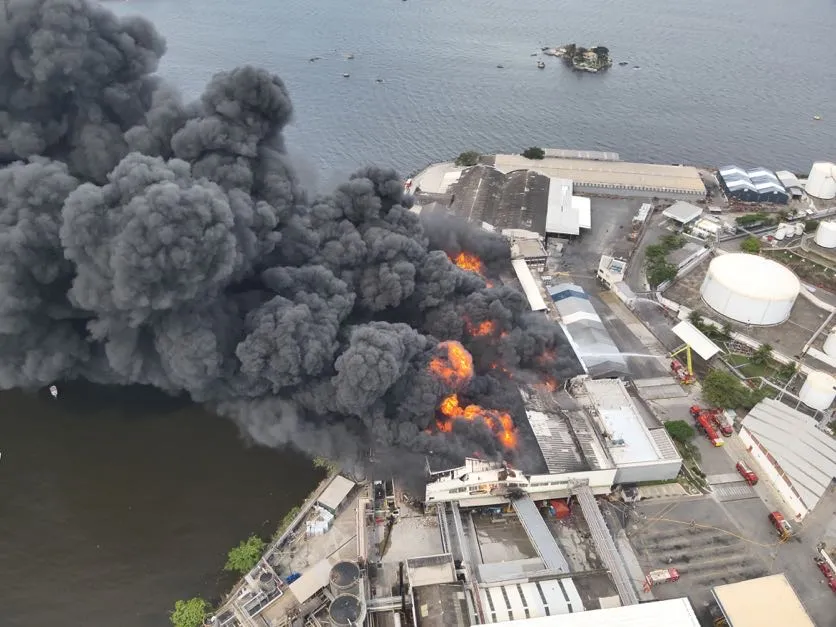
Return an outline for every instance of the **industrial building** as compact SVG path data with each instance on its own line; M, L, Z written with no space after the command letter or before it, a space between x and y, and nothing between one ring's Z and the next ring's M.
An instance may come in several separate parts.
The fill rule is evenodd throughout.
M804 193L804 187L796 175L788 171L783 170L781 171L776 171L775 174L785 189L789 192L792 197L797 198L802 197Z
M591 204L589 199L573 196L573 180L548 177L529 169L521 169L506 173L487 165L478 165L462 171L457 179L446 188L450 196L450 210L472 222L488 224L496 231L523 230L535 233L542 237L547 234L569 236L577 236L582 228L591 228Z
M767 398L756 405L744 419L739 437L760 467L760 477L769 481L784 500L786 511L791 512L795 520L801 520L813 510L836 478L836 441L818 428L814 419L780 402ZM832 376L824 375L830 378L831 387L829 394L832 403L834 393Z
M530 309L535 312L547 310L547 305L541 293L538 285L525 259L513 259L512 265L518 280L528 301Z
M729 627L763 627L772 625L790 627L816 627L784 574L776 574L769 576L713 587L713 595Z
M586 293L578 284L562 283L550 286L547 290L560 316L562 325L572 347L586 372L595 376L616 376L629 374L627 363L609 334Z
M463 171L457 181L447 188L447 193L451 194L450 210L469 221L490 224L497 230L510 229L522 229L545 235L547 204L549 193L549 178L526 168L506 173L500 171L488 165L478 165Z
M523 259L532 268L538 271L544 271L548 255L542 243L543 237L539 234L534 232L517 229L505 229L500 232L509 241L511 257L512 260Z
M789 269L774 261L760 256L742 253L730 253L716 256L711 262L700 290L703 301L719 314L736 321L752 325L775 325L785 322L789 317L801 287L800 281Z
M703 212L702 208L687 202L682 201L678 201L663 211L664 216L677 222L681 225L687 224L697 219Z
M546 226L546 234L560 236L576 236L580 234L580 229L591 229L591 200L573 195L573 181L568 179L550 178L547 203Z
M728 198L749 202L764 202L782 204L786 204L789 200L790 195L774 173L764 168L758 168L747 170L733 165L719 169L719 181Z
M812 167L805 188L806 193L810 196L820 199L828 200L836 198L836 164L829 162L815 162Z
M616 468L556 474L527 475L503 463L467 458L463 466L433 473L432 480L426 485L425 496L427 505L449 502L454 502L463 507L480 507L507 504L509 492L515 489L520 490L530 497L539 500L566 498L572 495L572 482L586 482L594 495L610 494L616 473Z
M690 602L686 597L636 605L607 608L544 618L533 618L508 622L494 623L491 627L699 627L699 623ZM782 623L788 627L792 623ZM487 627L485 624L478 627Z
M623 381L616 379L593 380L586 377L577 377L571 381L570 392L591 418L610 458L617 469L615 484L635 483L675 479L680 472L682 460L665 428L648 429L637 405L637 400L630 396Z
M679 199L701 199L705 197L706 189L697 169L689 166L643 164L606 160L590 160L547 156L543 159L534 161L526 159L520 155L498 154L493 157L493 164L500 172L510 172L521 169L530 169L548 177L573 181L574 191L580 193Z

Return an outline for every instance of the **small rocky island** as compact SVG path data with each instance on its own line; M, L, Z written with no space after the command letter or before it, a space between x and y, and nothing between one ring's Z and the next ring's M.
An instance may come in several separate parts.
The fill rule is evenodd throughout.
M612 60L609 54L609 48L600 45L589 49L571 43L557 48L544 48L543 52L548 55L562 58L566 64L571 66L573 70L590 72L594 73L612 66Z

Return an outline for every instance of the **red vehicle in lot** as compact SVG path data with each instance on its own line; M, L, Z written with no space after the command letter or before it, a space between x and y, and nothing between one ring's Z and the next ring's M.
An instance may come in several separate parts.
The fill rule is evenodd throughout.
M736 468L740 475L745 479L748 484L753 486L758 483L758 478L755 472L750 469L743 461L737 461Z

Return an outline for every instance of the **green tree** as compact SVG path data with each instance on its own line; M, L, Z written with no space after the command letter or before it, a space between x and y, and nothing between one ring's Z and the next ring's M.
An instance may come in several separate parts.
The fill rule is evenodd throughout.
M711 405L722 408L750 408L754 403L750 390L733 375L723 370L712 370L705 378L702 383L703 396Z
M819 220L809 220L804 223L804 229L805 233L810 233L816 230L819 224Z
M722 324L721 334L724 340L728 342L731 338L731 335L733 330L731 324L727 321Z
M545 152L542 148L538 147L528 147L521 155L527 159L538 160L542 160L545 156Z
M788 362L790 363L782 364L777 373L778 377L784 380L789 380L796 374L797 370L796 364L792 362Z
M192 598L187 600L177 600L175 604L175 609L170 615L170 622L176 627L199 627L204 624L205 620L210 609L209 603L200 598Z
M688 321L695 327L700 328L703 324L703 318L701 312L695 309L689 313L688 317Z
M750 359L751 363L758 365L764 365L772 358L772 347L769 343L764 343L754 352Z
M651 266L647 274L648 281L652 287L656 287L665 282L673 280L677 274L677 267L667 262L661 262Z
M243 573L250 571L258 562L261 557L265 547L265 542L253 533L247 540L243 541L236 547L229 551L227 561L223 570Z
M695 433L694 429L687 422L680 420L673 421L669 421L664 423L665 428L672 439L682 444L686 443L694 437Z
M761 248L760 241L758 238L750 236L741 241L740 246L741 250L747 253L756 254L760 252Z
M456 166L461 166L468 167L477 165L481 156L479 152L473 151L467 151L462 153L456 158L455 163Z
M676 234L667 234L660 239L661 244L667 253L683 247L685 243L685 239L682 235Z
M659 244L653 244L648 246L645 250L645 255L648 262L663 260L666 254L666 252L663 246Z

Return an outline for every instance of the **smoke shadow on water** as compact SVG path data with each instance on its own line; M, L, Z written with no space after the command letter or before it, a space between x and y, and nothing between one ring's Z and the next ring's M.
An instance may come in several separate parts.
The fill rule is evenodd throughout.
M185 394L171 395L151 386L138 385L120 386L105 386L79 380L58 385L60 402L62 412L80 418L88 417L101 412L108 414L111 420L115 415L122 419L147 419L151 416L165 415L180 412L194 406L194 402ZM38 399L53 401L47 389L37 391Z
M270 449L247 444L231 421L213 415L201 407L141 386L107 387L73 383L60 385L57 401L44 390L36 393L0 392L0 587L3 591L3 627L38 627L51 624L117 625L128 627L156 627L167 623L167 614L176 599L197 595L215 599L228 589L231 579L220 575L227 550L253 532L268 538L286 512L304 499L324 475L304 457L288 449Z

